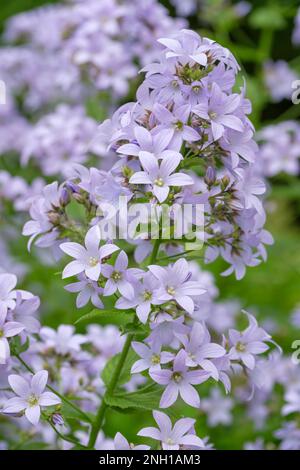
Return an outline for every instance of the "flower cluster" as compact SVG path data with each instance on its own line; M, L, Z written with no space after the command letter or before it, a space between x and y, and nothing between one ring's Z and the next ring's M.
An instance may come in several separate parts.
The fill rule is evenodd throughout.
M95 145L107 142L108 148L114 151L117 161L111 170L106 172L93 168L89 170L79 166L74 169L74 177L67 181L64 187L80 198L88 211L95 215L101 211L105 220L105 203L117 202L122 194L131 204L138 201L154 205L167 204L171 213L176 204L202 204L205 215L204 229L205 237L205 261L210 262L220 256L231 265L224 275L234 272L239 280L244 275L246 266L256 266L266 255L264 245L273 242L270 236L263 228L265 216L260 196L265 192L264 183L255 175L256 145L253 139L253 127L246 115L250 112L250 102L244 98L244 89L240 94L232 92L238 67L234 58L227 50L207 39L203 39L191 31L184 30L173 37L158 40L165 48L158 62L145 67L146 77L137 93L137 102L122 106L111 119L106 121L100 126L98 138L94 140ZM55 228L49 212L52 231L46 223L44 231L53 241L60 219L55 217ZM140 250L143 244L144 253L148 253L144 242L147 237L145 232L142 240L134 240ZM40 216L39 202L33 202L34 220ZM186 234L195 223L196 217L192 216ZM176 240L172 240L173 246L180 245ZM169 249L162 243L160 249Z

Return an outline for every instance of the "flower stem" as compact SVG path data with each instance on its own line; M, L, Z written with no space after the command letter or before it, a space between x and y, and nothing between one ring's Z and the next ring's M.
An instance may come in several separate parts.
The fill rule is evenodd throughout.
M59 393L59 392L49 385L47 385L47 388L53 393L58 396L61 400L67 404L79 413L85 421L91 422L91 418L78 407L75 405L70 401L63 395ZM35 374L34 370L23 360L19 354L14 355L19 361L31 374Z
M105 398L106 395L112 396L114 391L116 387L130 348L132 340L133 340L134 334L128 334L120 356L119 360L115 369L112 375L111 379L101 403L99 408L93 425L92 426L88 446L89 448L93 448L95 444L98 434L102 426L105 415L106 410L108 406L106 403Z
M161 240L159 237L158 239L156 239L154 244L153 249L150 260L150 264L156 263L155 262L157 258L158 251L160 246Z

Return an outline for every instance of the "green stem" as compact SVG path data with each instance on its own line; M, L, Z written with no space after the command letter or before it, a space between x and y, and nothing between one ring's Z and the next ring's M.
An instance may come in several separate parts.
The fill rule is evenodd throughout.
M155 242L152 253L150 260L150 264L156 263L155 262L157 258L158 252L160 246L161 240L160 238L159 238L155 240Z
M47 385L47 388L53 393L58 396L61 400L67 404L75 410L83 417L85 421L91 422L91 418L79 408L66 398L66 397L59 393L59 392L49 385ZM15 356L19 361L31 374L35 374L34 370L19 356L21 355L16 354Z
M107 407L105 400L106 395L112 396L114 391L116 387L130 348L132 340L133 340L134 334L128 334L122 351L119 360L115 369L113 373L109 384L108 385L107 389L97 413L94 423L92 426L89 440L88 444L88 448L93 448L95 444L98 434L102 426L106 411Z

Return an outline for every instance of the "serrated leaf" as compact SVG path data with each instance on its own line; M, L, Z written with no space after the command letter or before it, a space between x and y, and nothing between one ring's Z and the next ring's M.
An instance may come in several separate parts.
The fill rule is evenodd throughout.
M134 319L134 313L130 311L123 311L111 308L113 309L95 309L88 313L84 315L75 321L75 325L83 322L87 322L91 321L99 323L107 321L112 324L123 325Z
M134 363L139 359L138 355L131 349L130 349L118 380L118 386L123 385L129 381L131 377L131 368ZM106 386L108 386L110 382L113 373L118 363L121 352L110 359L107 363L102 372L101 376Z

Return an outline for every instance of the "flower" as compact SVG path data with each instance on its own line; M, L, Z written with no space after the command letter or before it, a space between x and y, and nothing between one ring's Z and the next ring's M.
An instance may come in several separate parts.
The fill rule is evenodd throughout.
M210 122L212 133L214 140L218 140L225 133L225 128L229 128L241 132L243 131L244 127L241 119L233 114L237 109L240 104L241 97L235 93L229 96L222 92L218 85L214 83L211 90L211 94L207 96L203 103L197 105L193 108L193 112L198 116Z
M52 392L44 392L48 379L48 371L42 370L33 375L30 381L18 375L13 374L8 377L9 384L17 397L9 399L2 409L2 413L7 414L13 414L23 412L25 411L25 416L33 425L37 425L40 419L41 407L46 407L56 405L60 403L60 399Z
M211 374L214 379L218 381L219 375L217 367L208 359L219 358L227 354L224 348L218 344L210 342L210 336L208 330L204 326L197 322L195 322L192 327L189 337L183 336L182 340L187 356L186 364L191 367L199 366Z
M118 290L123 297L130 299L132 299L134 295L134 289L131 282L133 281L133 276L130 277L130 272L131 271L127 270L128 264L128 258L125 252L121 251L118 256L113 266L107 264L103 266L102 273L108 279L105 285L103 293L105 297L106 296L112 295Z
M228 425L232 422L231 410L233 406L233 400L230 398L222 396L218 388L213 388L211 393L209 397L202 399L201 406L203 410L208 416L208 424L213 427L219 424Z
M180 162L180 158L178 154L172 155L167 155L162 161L160 165L155 157L151 154L147 152L141 152L139 158L144 171L137 172L132 175L130 179L130 184L134 184L151 185L153 193L160 203L164 202L168 196L169 192L169 186L184 186L193 184L193 180L190 176L183 173L172 173L178 166Z
M184 350L180 350L175 357L173 365L173 370L164 369L160 370L152 370L149 374L154 381L162 385L166 386L160 401L160 408L168 408L176 401L179 393L184 401L192 407L199 408L200 404L200 399L198 393L192 385L203 383L208 379L210 375L208 372L201 370L191 370L189 371L186 365L186 353Z
M148 273L141 273L141 279L136 280L133 284L134 290L134 294L133 298L129 299L125 297L119 298L114 306L118 309L126 309L135 308L139 320L145 324L151 311L151 305L156 305L162 303L157 297L158 283L156 278L149 271Z
M272 340L270 336L263 328L259 327L255 318L246 312L249 322L249 326L242 332L232 329L229 330L229 340L231 348L229 352L229 358L232 360L241 360L245 366L253 370L255 366L255 355L261 354L268 350L269 346L264 342Z
M0 316L0 364L5 364L10 356L10 349L8 339L17 335L21 333L25 328L25 327L22 323L16 322L11 321L5 322L6 315L2 313Z
M117 433L116 434L114 440L114 450L149 450L150 448L150 446L144 445L137 445L129 444L126 438L119 432Z
M78 243L68 242L60 244L60 249L67 254L76 259L69 263L64 269L62 277L65 278L84 272L88 278L94 281L98 281L101 271L101 266L102 260L110 255L119 249L116 245L107 243L99 249L99 245L101 240L101 235L99 227L96 225L89 229L85 237L85 247L84 247Z
M150 265L149 269L154 276L159 280L161 286L157 294L158 300L166 302L174 299L178 304L178 305L191 314L194 312L194 303L191 297L194 296L198 296L205 293L207 291L196 281L189 281L190 275L188 264L185 259L179 259L172 265L170 265L166 268L156 265Z
M1 319L6 314L8 309L13 309L15 306L16 291L14 289L17 284L17 278L14 274L2 273L0 276L0 315Z
M75 330L74 326L70 325L60 325L56 331L49 327L45 327L41 328L40 333L40 337L42 338L45 349L54 349L57 354L64 356L68 354L72 354L76 352L80 351L80 345L88 341L87 340L84 335L74 334Z
M165 413L154 410L153 412L153 416L157 424L159 429L152 427L147 427L142 429L138 432L138 436L148 437L161 442L162 450L178 450L182 446L194 446L198 448L204 448L204 442L194 434L194 425L196 420L189 418L183 418L178 420L173 427L170 418Z
M141 358L134 363L131 368L131 373L139 373L145 370L149 369L149 372L156 369L160 369L160 364L165 364L173 360L174 354L166 351L161 353L161 347L150 346L150 347L146 344L138 342L132 342L132 347L134 350Z
M87 278L82 272L78 277L80 281L73 283L69 284L64 288L70 292L74 292L78 293L76 300L76 307L81 308L85 306L90 300L96 308L103 308L104 306L99 296L103 293L103 288L98 286L97 282Z

